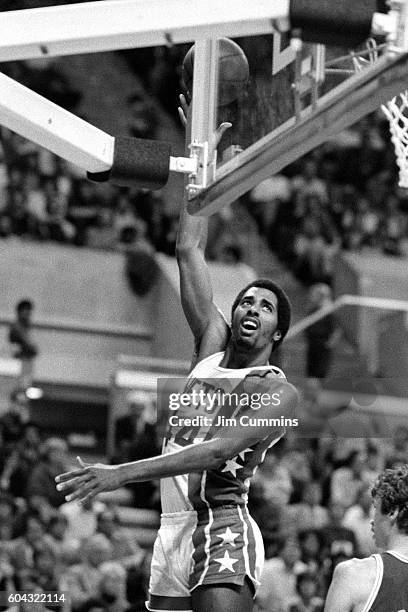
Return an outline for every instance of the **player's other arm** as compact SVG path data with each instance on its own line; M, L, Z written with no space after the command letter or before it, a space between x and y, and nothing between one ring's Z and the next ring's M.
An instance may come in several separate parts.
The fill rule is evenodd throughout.
M193 444L171 453L143 460L112 466L100 464L85 464L80 460L81 469L72 471L61 475L56 478L57 488L67 494L67 501L77 500L84 501L93 497L103 491L111 491L131 482L139 482L153 479L169 477L187 473L200 472L207 469L215 469L256 442L268 436L279 428L274 426L256 425L249 427L245 425L240 428L239 423L236 428L220 427L216 430L215 435L212 439L198 444ZM296 406L298 398L295 388L284 381L275 380L273 385L267 387L271 396L275 393L280 393L280 402L274 406L273 411L265 406L257 412L261 418L279 417L283 414L289 414L293 412Z
M335 569L332 580L325 603L324 612L354 612L362 609L362 607L368 599L375 580L375 575L376 567L374 558L370 557L365 559L352 559L338 564Z

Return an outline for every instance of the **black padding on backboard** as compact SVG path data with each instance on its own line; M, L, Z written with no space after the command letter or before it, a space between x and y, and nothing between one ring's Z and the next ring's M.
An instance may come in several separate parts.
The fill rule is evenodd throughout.
M372 18L377 9L378 0L290 0L290 9L289 16L292 29L301 29L301 38L307 42L336 45L355 46L370 37Z
M168 180L171 149L170 143L127 137L115 137L113 165L109 171L98 173L87 173L88 179L98 182L103 182L107 180L119 186L134 186L151 190L158 189L164 186Z
M95 173L87 172L87 178L92 181L95 182L107 182L110 178L110 170L106 170L108 171Z

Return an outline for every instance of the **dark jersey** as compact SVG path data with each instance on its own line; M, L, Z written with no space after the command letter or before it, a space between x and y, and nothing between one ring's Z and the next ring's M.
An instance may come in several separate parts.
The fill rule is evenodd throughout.
M375 583L369 598L364 608L363 612L408 612L408 558L396 552L390 551L380 554L374 555L377 563L377 573Z

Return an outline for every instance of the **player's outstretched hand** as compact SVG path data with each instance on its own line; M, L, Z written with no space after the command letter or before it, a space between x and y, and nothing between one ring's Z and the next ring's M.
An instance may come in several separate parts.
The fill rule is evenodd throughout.
M178 106L178 112L181 124L185 129L187 125L188 106L189 106L186 98L184 94L180 94L179 96L180 106Z
M57 490L67 494L65 496L66 501L77 501L83 503L93 498L99 493L106 491L111 491L120 487L122 483L119 476L119 466L104 465L100 463L92 464L83 462L81 458L77 457L80 468L69 472L58 475L55 479Z
M230 122L222 122L215 131L213 135L212 141L210 144L210 151L213 152L217 148L220 141L222 137L227 130L233 126ZM179 96L180 106L178 106L178 112L181 123L185 129L187 126L187 121L189 110L189 104L185 95L181 93Z

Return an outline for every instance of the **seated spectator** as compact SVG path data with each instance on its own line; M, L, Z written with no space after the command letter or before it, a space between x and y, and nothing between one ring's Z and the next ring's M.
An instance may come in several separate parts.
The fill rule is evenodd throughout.
M313 481L306 484L303 492L301 501L296 504L292 504L287 507L287 511L292 517L297 532L309 529L319 529L327 525L329 520L327 509L321 505L322 495L321 486L319 482Z
M10 491L16 497L26 497L27 481L32 470L39 460L40 454L40 438L38 428L34 425L30 423L26 423L23 428L22 434L20 440L15 443L14 447L5 464L0 480L2 487Z
M130 117L129 126L129 134L134 137L139 138L154 138L158 124L157 110L151 100L149 100L141 94L137 93L130 95L127 99L127 103Z
M249 199L251 211L258 225L259 231L267 233L276 219L278 209L281 203L287 205L291 198L292 192L290 180L286 176L278 174L270 177L266 179L253 188L249 195Z
M44 189L39 176L35 172L31 172L25 175L25 187L26 207L28 218L28 232L34 237L42 239L48 238L48 221L47 200L45 194Z
M289 471L292 484L292 492L290 500L291 504L300 502L304 489L311 480L311 471L308 457L305 451L300 448L288 448L289 444L287 444L287 449L281 461L282 466Z
M321 540L319 530L313 529L306 529L298 534L299 543L301 552L301 561L307 566L308 570L314 573L319 572L323 562L323 559L321 547Z
M100 567L100 577L97 592L95 598L90 599L78 608L78 612L127 612L129 608L129 604L126 598L126 580L127 576L126 571L120 563L113 561L104 562Z
M112 559L119 562L125 568L134 566L139 567L143 561L145 554L143 550L139 545L130 530L126 530L120 526L118 516L114 509L106 509L97 516L97 533L101 533L107 537L112 547Z
M74 227L75 235L74 244L78 246L85 246L87 243L87 235L88 229L96 224L97 217L100 204L100 199L97 194L95 185L89 181L85 180L76 180L69 197L67 219Z
M117 420L115 428L116 455L114 459L115 463L134 461L151 457L159 453L159 446L154 415L154 408L150 395L139 391L128 393L128 412ZM136 507L147 508L155 508L157 487L153 481L137 483L130 483L127 487L132 493Z
M395 195L391 194L387 196L385 203L385 213L382 225L383 237L382 235L383 251L386 255L398 256L402 256L403 254L401 242L407 231L407 217L400 211L398 198Z
M69 567L62 576L60 581L59 590L69 592L72 606L72 612L80 612L82 607L99 596L100 592L100 583L103 576L101 569L103 563L111 560L112 548L108 539L102 534L96 534L82 541L81 552L82 559L81 563Z
M318 216L307 216L303 218L302 229L297 235L293 247L295 258L295 273L297 277L303 284L308 285L315 283L331 283L331 258L332 256L330 244L323 235L321 219Z
M312 572L305 572L297 575L296 586L296 597L289 604L288 612L323 612L324 602L322 598L318 596L319 588L319 584L317 576Z
M340 333L334 315L331 313L309 326L305 331L305 335L307 344L306 373L307 377L320 378L326 378L330 370L333 350L339 338ZM312 314L323 308L330 307L333 302L331 289L327 284L319 283L311 287L309 293L309 306L307 314Z
M4 550L8 550L12 564L17 572L28 569L34 568L34 554L36 549L44 545L45 527L36 513L27 513L22 524L22 534L5 546Z
M61 438L48 438L44 443L41 449L41 453L42 457L38 465L34 467L28 479L27 486L27 496L40 495L48 500L50 504L56 508L60 506L64 501L64 495L55 488L55 476L68 470L68 450L67 443Z
M162 230L158 248L159 251L164 253L170 256L175 256L176 248L176 243L178 227L178 218L174 216L163 215L162 220Z
M23 591L28 593L39 594L43 594L43 590L37 581L38 576L34 569L26 569L19 572L15 579L16 587L16 591L20 592ZM6 612L48 612L52 609L40 601L36 603L28 601L22 601L18 604L12 604L11 607L7 608ZM60 611L67 610L63 606Z
M51 592L49 591L57 592L58 590L60 577L61 567L51 547L47 545L44 538L44 543L40 546L36 546L33 556L33 564L37 578L36 582L40 585L45 592Z
M28 231L28 215L26 198L23 190L21 184L14 187L12 183L9 187L9 204L8 211L10 218L12 233L17 236L24 236ZM18 179L22 181L22 173L17 174L15 170L14 175L18 181Z
M62 192L57 190L56 183L52 180L48 180L45 187L46 191L48 216L48 223L49 239L61 242L74 242L75 230L74 225L67 220L68 206L68 196Z
M137 220L135 226L123 228L117 247L126 255L126 274L133 291L138 295L145 295L153 287L158 275L158 268L154 258L155 252L154 247L146 237L146 227L143 221Z
M11 562L10 556L8 552L0 548L0 590L4 596L11 595L16 592L15 573L14 569Z
M366 487L363 486L363 489L372 487L378 476L379 472L384 469L385 453L385 449L383 448L383 441L378 442L370 439L366 441L365 448L362 450L364 463L363 473L363 479ZM358 402L358 395L356 394L355 400Z
M49 547L53 550L57 563L63 567L79 561L79 555L80 541L71 537L67 537L68 525L68 518L62 514L60 506L60 510L53 514L48 521L47 529L47 533L44 539L48 547Z
M387 445L385 453L385 467L392 468L401 463L406 463L408 454L408 426L400 425L394 430L391 445Z
M287 539L283 544L278 556L268 559L265 562L261 578L261 584L257 592L256 599L256 612L281 612L288 609L289 604L296 596L296 575L308 568L300 561L300 551L297 539Z
M363 486L369 484L372 476L371 472L366 470L365 461L365 453L356 450L351 452L347 460L346 465L335 470L332 475L331 482L331 501L342 505L347 508L354 504L358 494Z
M0 543L10 541L16 536L16 527L18 523L18 508L13 496L6 492L0 492Z
M280 542L282 538L291 537L295 532L293 526L286 520L287 516L284 508L271 502L267 502L263 498L256 496L251 498L250 511L251 516L255 517L256 523L260 526L267 558L277 556L280 548Z
M377 245L379 237L380 216L370 205L369 201L364 198L360 198L357 203L358 208L359 224L362 236L361 243L363 246L374 247Z
M61 505L59 511L68 519L68 525L65 536L68 541L80 542L82 539L90 537L96 533L97 523L97 515L105 509L105 504L97 500L90 500L78 505L77 501L66 502Z
M0 214L0 238L7 238L11 236L12 234L12 224L11 219L9 215L5 213L1 213L3 214Z
M326 526L319 530L322 546L322 555L332 562L334 558L340 555L346 558L351 558L357 554L357 540L353 531L343 525L343 521L345 512L345 508L339 503L331 502L329 506L329 522Z
M369 487L361 490L357 497L356 504L347 509L342 522L343 526L353 531L357 541L359 556L364 557L376 552L376 547L373 537L371 525L372 513L372 499Z
M26 511L33 514L37 516L44 525L47 525L51 517L54 513L55 509L46 498L40 495L34 494L26 498Z
M122 191L118 193L115 204L113 218L113 225L116 235L116 239L117 243L120 243L125 232L131 229L136 229L138 220L132 208L127 191Z
M97 217L95 225L88 229L87 244L90 248L106 249L113 250L116 246L116 232L113 226L113 212L110 208L104 207L98 211Z
M310 196L315 196L319 198L323 205L327 203L328 199L326 183L317 176L317 162L312 158L310 157L303 160L301 173L293 178L291 182L292 189L303 198L306 198Z
M253 478L253 483L259 483L262 489L262 493L265 500L281 507L287 506L293 490L292 480L288 469L283 464L275 448L266 454L264 462L260 466Z

